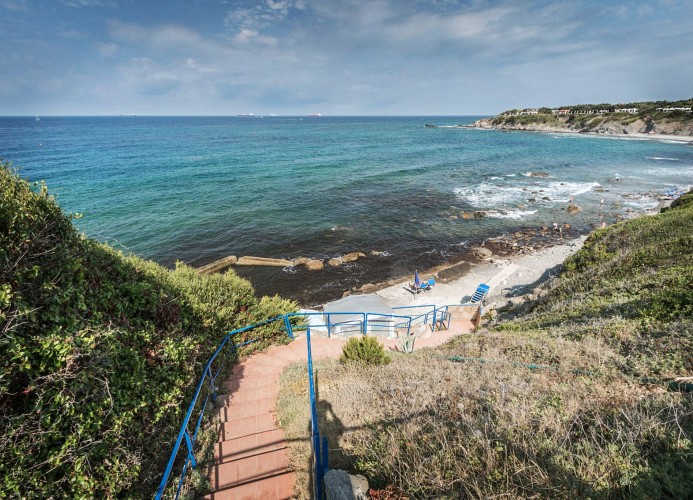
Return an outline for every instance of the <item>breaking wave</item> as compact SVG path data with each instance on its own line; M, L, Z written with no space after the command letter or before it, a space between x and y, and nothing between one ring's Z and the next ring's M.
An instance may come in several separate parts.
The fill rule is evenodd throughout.
M490 208L495 209L514 204L525 203L528 198L536 198L539 203L543 197L549 197L547 203L560 202L568 202L571 196L575 196L585 193L600 185L596 182L563 182L553 181L543 185L518 185L512 186L500 185L489 182L485 182L462 188L455 189L455 194L461 199L473 206L479 208Z

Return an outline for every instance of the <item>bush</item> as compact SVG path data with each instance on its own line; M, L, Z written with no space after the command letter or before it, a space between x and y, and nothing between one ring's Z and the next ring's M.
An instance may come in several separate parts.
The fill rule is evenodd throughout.
M391 361L391 357L386 353L382 344L374 337L365 336L365 337L351 337L344 346L340 360L342 364L354 363L366 365L388 365Z
M185 264L172 271L135 256L128 256L78 233L42 183L31 185L2 163L0 175L0 497L40 498L151 497L156 487L202 367L227 331L296 309L295 303L278 298L256 299L251 285L231 271L222 275L202 276ZM248 334L236 342L261 337L251 349L287 339L276 323Z

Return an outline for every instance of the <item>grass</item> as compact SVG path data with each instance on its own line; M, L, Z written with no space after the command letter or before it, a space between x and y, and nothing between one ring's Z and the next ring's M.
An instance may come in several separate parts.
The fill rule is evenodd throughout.
M693 487L693 394L668 390L666 380L693 375L693 227L693 195L685 195L673 210L651 217L643 217L593 232L582 250L565 262L565 271L550 286L534 309L514 320L486 326L474 334L459 337L444 346L406 356L394 354L391 365L356 369L333 362L322 362L317 365L321 430L328 435L331 451L330 466L365 474L376 488L392 485L411 498L507 497L584 498L691 498ZM302 366L292 366L283 375L278 408L298 470L307 470L309 451L306 371ZM299 487L300 496L307 497L307 484ZM466 360L453 363L452 355ZM643 384L643 378L660 382Z

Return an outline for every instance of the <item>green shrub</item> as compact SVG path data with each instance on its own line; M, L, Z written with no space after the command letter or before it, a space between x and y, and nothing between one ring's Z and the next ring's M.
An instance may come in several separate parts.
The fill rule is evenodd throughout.
M42 184L29 184L3 163L0 167L0 496L27 498L69 497L74 498L151 497L159 480L202 367L227 331L297 309L295 304L277 297L256 299L251 285L231 271L221 275L203 276L182 263L173 271L135 256L129 256L79 234ZM259 338L249 349L287 340L278 323L246 334L236 342Z
M362 337L351 337L344 346L340 360L342 364L353 363L368 365L388 365L391 361L391 357L386 353L382 345L375 337L366 336Z

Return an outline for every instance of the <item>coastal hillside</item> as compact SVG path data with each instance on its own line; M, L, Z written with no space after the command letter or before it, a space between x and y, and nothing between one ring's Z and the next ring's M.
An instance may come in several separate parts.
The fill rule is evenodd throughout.
M564 106L552 109L546 108L515 109L506 111L494 117L475 121L474 126L480 128L488 128L504 130L520 130L550 132L569 132L626 135L638 134L688 136L693 136L693 99L677 101L662 101L638 102L616 105L607 103Z
M487 325L442 347L408 354L395 353L389 366L354 367L326 361L317 365L322 430L329 435L331 466L364 474L384 498L693 498L693 494L693 289L693 192L680 197L665 213L637 218L593 231L582 249L566 261L559 277L547 282L531 301L501 308L499 316L486 315ZM297 468L306 460L303 442L308 414L291 402L305 387L305 368L298 366L285 372L279 399L280 418L293 444Z
M42 183L29 184L4 163L0 169L0 497L31 498L145 498L153 496L202 367L226 331L294 310L296 305L279 297L256 299L251 284L230 271L222 275L202 276L184 264L171 271L147 260L125 255L78 233ZM261 330L262 341L249 347L285 341L285 335L270 326Z

